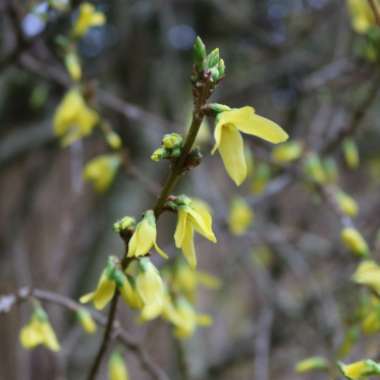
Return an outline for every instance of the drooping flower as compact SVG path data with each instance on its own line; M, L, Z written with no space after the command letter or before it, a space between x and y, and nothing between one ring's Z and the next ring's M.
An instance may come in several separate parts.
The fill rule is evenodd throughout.
M55 334L51 326L47 315L45 311L39 306L34 310L31 319L28 324L23 327L20 332L20 341L23 347L27 349L31 349L41 344L45 346L56 353L60 350L60 346Z
M70 89L67 93L56 110L53 122L55 135L61 138L64 146L70 145L77 140L90 134L98 122L99 120L99 116L96 111L87 106L80 92L76 89Z
M361 262L358 267L353 276L353 281L358 284L367 286L380 296L380 266L375 262L370 260L366 260Z
M247 106L239 109L233 109L219 113L216 119L216 125L214 133L215 143L212 153L218 150L221 155L223 162L227 172L234 182L239 186L245 179L247 175L247 166L244 151L244 143L240 132L256 136L275 144L285 141L288 137L287 133L279 126L270 120L256 114L254 108Z
M175 329L175 335L180 338L187 338L193 335L198 325L199 326L208 326L212 324L212 319L209 315L203 314L198 314L194 308L192 304L183 297L179 297L176 301L174 307L170 312L164 315L169 318L170 322L174 325Z
M123 357L119 351L114 351L111 356L110 361L109 359L108 372L109 380L128 380L129 378L128 371L124 360Z
M252 223L254 216L254 214L252 210L244 199L240 197L235 197L232 201L230 208L230 211L228 221L229 229L231 233L238 236L244 234Z
M369 251L368 246L365 240L358 230L352 227L344 227L341 233L341 237L342 241L346 247L348 249L355 254L362 257L365 257L369 255Z
M301 361L297 363L295 367L295 371L298 373L306 373L317 370L326 370L328 367L328 363L326 359L322 357L318 356L314 356L316 357L310 357Z
M85 332L89 334L93 334L95 333L97 328L96 324L91 315L85 308L80 308L77 312L77 317L79 321Z
M209 207L203 201L191 199L185 196L178 197L179 202L178 205L178 217L177 224L174 236L176 247L181 248L186 259L191 267L195 269L197 260L194 244L194 230L209 240L215 243L216 242L216 238L212 229L212 218Z
M121 157L117 154L104 154L96 157L87 163L84 169L83 175L85 180L92 182L95 190L99 192L103 192L107 190L112 183L114 179L118 169L121 163Z
M128 249L128 257L138 257L146 255L150 250L154 247L157 252L164 258L169 258L166 254L158 245L156 241L157 237L156 222L155 216L153 210L149 210L144 213L142 220L137 224L134 232L129 242Z
M343 375L349 380L362 380L366 377L380 374L380 365L372 360L366 359L368 360L363 360L352 363L347 365L341 362L338 362L338 366Z
M301 143L297 141L290 141L290 142L283 144L280 145L275 147L272 152L272 159L278 163L286 164L296 160L301 157L301 156L303 152L303 147Z
M104 25L106 21L105 15L101 12L96 10L93 4L86 2L80 5L79 11L79 15L75 23L73 32L75 36L79 38L85 35L90 28L92 27Z
M145 321L153 319L159 316L163 311L165 299L165 287L161 277L158 271L149 258L144 257L139 260L139 271L136 278L136 291L143 303L141 314L141 318Z
M357 33L367 33L371 27L376 25L376 21L375 16L368 1L358 0L348 0L348 4L351 16L352 21L352 25L354 29ZM380 3L376 0L375 1L375 6L377 6L380 12Z

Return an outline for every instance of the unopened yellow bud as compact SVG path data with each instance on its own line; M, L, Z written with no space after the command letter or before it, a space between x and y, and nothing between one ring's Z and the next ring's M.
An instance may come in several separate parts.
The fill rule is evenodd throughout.
M367 286L376 293L380 296L380 266L376 262L369 260L361 262L353 276L353 281L358 284Z
M121 148L122 146L122 141L119 135L113 131L109 131L106 135L106 140L108 144L112 149L117 150Z
M353 217L357 216L358 212L358 206L355 200L347 194L341 191L339 191L336 195L336 200L339 207L342 212L348 216Z
M298 373L304 373L311 372L317 370L326 370L328 367L328 363L326 359L322 357L316 356L315 357L311 357L303 360L297 363L295 367L295 371Z
M305 170L306 174L310 177L310 179L319 184L323 184L326 183L327 179L325 172L319 157L316 153L313 152L308 154L305 160L304 165Z
M126 368L125 362L121 354L117 351L116 351L112 353L108 366L109 380L128 380L129 378L127 367Z
M243 235L247 231L251 224L254 218L254 214L252 210L244 199L240 197L235 197L231 204L228 222L229 228L231 233L235 235Z
M355 254L363 257L368 256L369 252L368 247L366 242L362 236L359 232L359 231L354 228L350 227L347 227L343 229L341 233L341 237L342 241L347 248Z
M345 160L349 168L354 169L358 168L360 161L358 148L354 140L350 139L346 139L343 143L343 151Z
M136 223L135 218L129 216L125 216L125 217L118 221L114 223L113 227L114 231L119 233L134 227L135 223Z
M183 140L182 136L177 133L169 133L171 134L167 134L163 137L162 142L163 147L167 149L173 149L181 146Z
M362 380L367 377L376 375L380 374L380 365L372 360L361 360L363 361L358 361L351 364L346 365L341 362L338 363L338 367L344 376L349 380Z
M82 308L80 308L77 313L77 315L78 319L82 326L85 332L92 334L96 332L96 324L91 315L86 309Z
M161 160L167 156L167 153L165 149L161 147L157 149L152 153L151 157L151 160L157 162Z
M78 56L73 52L71 52L65 56L65 64L71 78L76 81L80 81L82 73L81 66Z
M303 147L300 143L295 141L290 141L292 142L285 143L275 147L272 151L272 159L277 162L280 163L289 163L296 160L301 157L303 151Z

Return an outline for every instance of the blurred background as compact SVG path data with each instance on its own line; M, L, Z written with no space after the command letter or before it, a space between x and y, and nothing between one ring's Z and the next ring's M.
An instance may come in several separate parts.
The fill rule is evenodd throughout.
M277 122L307 150L317 151L338 173L337 185L356 200L360 209L356 222L375 254L380 255L376 239L380 223L380 157L379 100L376 96L379 85L378 67L360 56L360 37L353 31L345 2L338 0L115 0L92 2L106 15L107 23L89 30L79 43L84 81L94 107L121 137L129 160L107 191L99 194L82 177L83 168L90 159L108 150L100 131L63 149L52 131L53 113L70 85L57 36L66 34L77 10L62 14L52 12L46 19L35 14L49 5L42 1L0 1L0 294L13 293L23 285L48 290L76 299L93 288L109 255L121 255L124 244L112 230L112 223L126 215L138 215L153 204L157 187L167 178L168 164L151 162L150 157L165 132L185 132L191 118L192 104L190 79L193 41L198 34L210 49L219 47L226 64L226 77L213 96L213 100L231 106L253 105L258 113ZM217 276L221 283L220 289L199 289L196 308L213 316L213 326L198 329L194 336L180 345L173 340L168 323L159 319L146 324L136 323L138 314L121 305L117 316L127 331L142 343L151 358L173 379L327 379L326 373L299 375L294 372L295 363L306 357L318 355L334 360L350 328L360 292L350 280L356 262L339 241L343 217L305 177L298 162L284 165L273 163L272 146L255 138L245 138L252 164L250 176L239 189L228 179L218 154L211 156L213 120L208 120L199 143L205 159L181 182L177 192L207 200L214 213L214 228L219 241L216 245L197 239L199 269ZM71 313L57 305L43 303L63 347L58 356L41 347L28 352L18 344L19 329L30 319L31 306L23 302L0 316L0 379L15 380L57 379L84 379L101 340L101 333L91 336L85 335ZM255 214L245 234L236 237L228 223L231 205L237 196L246 201ZM172 257L181 253L173 247L174 217L165 214L159 223L159 242ZM379 348L365 337L343 359L360 359L366 355L379 359ZM342 144L344 137L353 135L360 153L360 168L350 169ZM133 351L125 351L131 380L150 379ZM106 379L106 364L98 378ZM160 257L153 259L158 266L163 264ZM337 373L327 376L338 379Z

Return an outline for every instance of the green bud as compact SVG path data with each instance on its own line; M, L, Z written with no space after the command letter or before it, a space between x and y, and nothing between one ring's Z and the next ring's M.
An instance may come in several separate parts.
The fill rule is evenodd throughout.
M173 149L181 146L183 141L183 140L182 136L177 133L175 133L165 134L162 140L162 145L167 149Z
M118 221L114 223L113 228L115 232L119 233L128 229L135 226L135 220L134 218L129 216L125 216L125 217Z
M112 149L116 150L120 149L122 145L122 141L119 135L113 131L108 131L110 132L107 132L105 137L108 144Z
M217 67L219 64L220 59L220 55L219 48L215 48L207 57L207 65L209 69L213 68L214 67L218 68Z
M217 67L214 67L210 69L211 77L213 82L217 82L220 78L219 72Z
M227 111L229 111L232 109L228 106L223 104L217 103L212 103L208 105L208 108L215 112L216 114Z
M203 63L206 58L207 54L205 45L199 36L198 35L195 41L193 49L194 61L195 64L200 71L203 67Z
M220 78L224 77L225 73L225 63L223 59L220 59L218 64L219 78Z
M152 153L152 154L150 158L154 161L157 162L165 158L166 158L167 154L166 149L162 147L161 147L157 149Z
M359 165L360 160L359 155L358 147L353 139L347 138L343 143L343 151L345 160L349 168L354 169L356 169Z
M305 171L306 173L313 181L317 183L322 184L326 183L327 179L326 175L319 156L316 153L312 152L307 155L305 162Z

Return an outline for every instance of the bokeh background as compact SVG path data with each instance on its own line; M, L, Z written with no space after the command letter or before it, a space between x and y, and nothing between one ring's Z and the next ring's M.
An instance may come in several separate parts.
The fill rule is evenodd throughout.
M166 162L156 164L149 159L151 152L158 147L163 133L175 131L184 132L189 123L192 106L190 75L194 37L200 35L209 49L219 47L226 64L226 77L212 99L232 106L253 105L259 113L276 121L296 140L336 161L339 172L339 185L359 202L360 212L356 221L376 256L376 236L380 223L380 162L379 99L375 97L379 81L376 67L357 56L358 37L352 30L345 2L341 0L115 0L93 2L107 15L107 25L91 29L79 44L88 90L94 93L94 106L121 136L132 166L121 171L107 192L98 195L81 175L87 160L106 150L100 131L64 149L52 132L53 113L69 84L55 37L67 31L75 13L44 23L33 18L30 11L35 4L44 2L9 0L21 10L23 31L30 38L26 46L18 47L17 29L8 9L8 1L0 3L0 195L0 294L12 293L22 286L31 286L56 292L74 299L93 288L108 256L122 254L123 243L112 230L113 222L126 215L138 215L153 204L155 197L148 189L164 182L168 169ZM350 281L355 261L340 243L341 219L306 180L295 164L283 167L271 163L271 146L254 138L246 138L254 162L252 173L244 185L237 189L227 176L218 155L211 156L212 137L202 142L203 162L182 181L177 191L206 200L214 211L214 226L218 239L216 247L201 239L197 242L199 268L221 279L221 288L216 290L200 289L197 303L199 310L213 315L214 325L198 330L194 337L179 346L172 338L169 325L160 319L143 325L136 323L137 315L121 305L117 316L128 332L141 342L155 362L173 379L193 379L286 380L303 378L294 373L294 363L313 354L332 359L341 345L350 322L351 313L358 303L359 291ZM0 316L0 380L84 379L102 337L85 335L71 313L57 306L44 304L62 345L62 353L55 355L42 348L29 352L21 348L18 339L19 329L29 320L31 308L26 302ZM255 218L248 232L239 238L230 233L227 222L231 201L237 195L244 197L254 210ZM348 130L353 132L361 155L361 166L355 170L349 169L343 159L340 136ZM166 214L159 222L159 240L172 257L181 253L173 247L174 217ZM261 193L252 194L252 183L262 162L270 165L270 181ZM359 359L366 355L379 356L378 344L359 341L347 359ZM133 352L126 351L126 357L132 380L150 379ZM305 375L307 379L327 379L326 373ZM106 378L105 365L99 378ZM153 258L159 267L161 258Z

